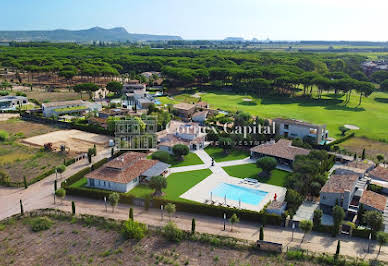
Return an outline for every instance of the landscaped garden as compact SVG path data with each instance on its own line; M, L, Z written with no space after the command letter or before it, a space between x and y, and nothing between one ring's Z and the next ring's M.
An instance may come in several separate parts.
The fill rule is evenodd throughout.
M253 178L257 179L259 174L262 170L255 165L257 164L242 164L244 165L239 165L223 167L224 170L231 176L239 178ZM284 187L287 177L289 174L288 172L277 169L271 171L271 176L268 178L259 178L259 182Z
M209 176L212 172L208 169L203 169L201 170L189 171L185 172L175 173L170 174L167 178L167 188L162 190L164 193L163 198L169 200L184 202L191 202L189 201L178 197L200 182ZM140 184L133 189L126 193L126 194L134 196L137 198L145 198L150 195L154 193L154 190L147 185L143 184ZM85 186L87 182L86 178L83 178L71 185L71 187L81 187Z
M297 119L319 124L326 124L329 131L329 136L337 138L341 136L338 127L347 124L355 125L361 129L356 132L357 136L365 136L371 139L379 140L383 139L387 140L388 123L386 123L386 111L388 107L388 94L383 92L375 92L367 98L364 97L360 106L358 106L359 94L354 91L350 97L350 102L346 105L344 104L345 96L341 94L323 94L321 99L303 97L299 95L294 97L269 97L259 98L245 94L239 94L220 91L201 93L201 100L208 102L211 108L234 112L238 110L250 113L252 115L264 118L273 118L280 117ZM175 102L187 99L187 97L177 96L173 100L166 98L160 97L161 102ZM250 99L249 103L243 99Z
M211 146L209 146L205 148L205 150L209 155L211 157L217 162L221 162L228 161L244 159L250 156L249 152L245 150L236 149L228 152L229 153L225 153L223 149L219 147Z
M203 164L203 161L199 158L197 154L191 152L186 155L182 156L184 158L178 158L172 155L171 155L164 151L158 151L153 154L147 157L149 159L154 159L162 161L171 165L170 168L177 167L194 165Z
M190 171L185 172L177 173L170 174L167 178L167 188L163 190L164 194L163 198L170 200L184 202L190 202L190 201L180 198L180 194L181 195L200 182L209 176L212 172L208 169L204 169L200 170ZM136 197L143 198L153 193L155 191L146 185L139 185L127 193Z

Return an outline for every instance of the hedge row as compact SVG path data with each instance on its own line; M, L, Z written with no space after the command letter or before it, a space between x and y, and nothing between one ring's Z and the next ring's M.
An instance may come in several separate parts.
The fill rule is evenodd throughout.
M326 145L325 146L329 148L332 146L339 144L355 136L355 133L353 132L348 135L338 139Z
M352 236L356 237L369 239L369 234L370 236L371 230L369 229L362 229L354 228L352 232ZM375 237L372 233L372 239L375 239Z
M187 203L161 199L153 199L152 206L157 207L161 205L166 205L167 203L171 203L175 204L177 212L178 211L214 216L222 218L225 212L229 217L234 213L244 220L249 221L256 222L262 224L268 224L278 226L282 226L282 217L278 215L274 214L270 214L265 212L257 212L249 210L229 208L220 206L208 205L197 203Z

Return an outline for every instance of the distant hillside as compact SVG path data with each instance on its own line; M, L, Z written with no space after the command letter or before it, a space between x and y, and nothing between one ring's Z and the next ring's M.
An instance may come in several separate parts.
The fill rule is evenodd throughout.
M125 28L119 27L110 29L106 29L98 27L94 27L86 30L62 30L62 29L46 31L0 31L0 41L40 41L63 42L80 42L103 41L107 42L124 41L137 41L141 40L146 41L171 40L182 40L181 36L155 35L128 33Z

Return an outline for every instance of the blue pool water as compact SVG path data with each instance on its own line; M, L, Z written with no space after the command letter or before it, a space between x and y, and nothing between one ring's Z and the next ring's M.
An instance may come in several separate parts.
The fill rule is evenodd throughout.
M232 200L237 201L241 200L241 202L248 204L254 205L258 205L265 197L268 193L260 190L242 187L240 186L224 183L221 184L211 191L213 195L213 196L217 196L223 198L224 198L226 194L227 201Z

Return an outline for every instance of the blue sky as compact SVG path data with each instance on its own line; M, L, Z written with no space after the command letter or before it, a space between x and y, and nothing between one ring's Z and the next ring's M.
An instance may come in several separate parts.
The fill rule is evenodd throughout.
M139 33L179 35L186 39L221 39L232 36L237 37L279 40L365 40L388 41L388 20L387 16L388 0L212 0L64 0L1 0L0 7L2 11L0 18L0 30L20 30L65 29L84 29L96 26L100 26L105 28L122 26L129 32Z

